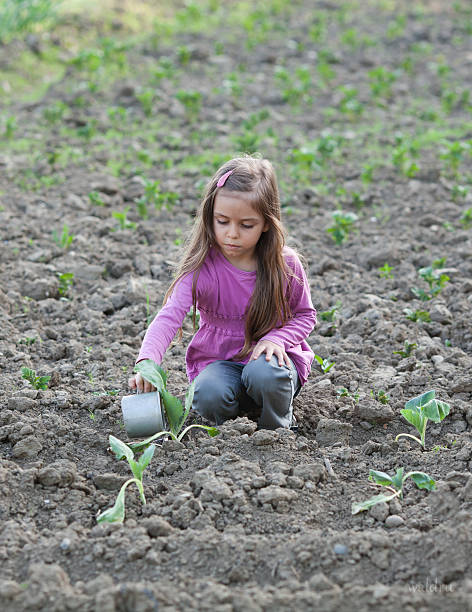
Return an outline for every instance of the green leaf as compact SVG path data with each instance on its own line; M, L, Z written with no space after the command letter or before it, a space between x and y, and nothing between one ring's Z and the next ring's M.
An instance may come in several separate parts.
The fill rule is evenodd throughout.
M118 522L122 523L124 521L125 513L125 492L128 485L135 481L133 478L123 484L118 494L113 507L106 510L98 515L96 519L98 523L107 522L111 523Z
M380 494L373 497L363 502L354 502L352 505L352 513L353 515L363 511L367 510L378 503L387 502L391 500L398 495L396 493L387 495L385 494Z
M401 491L403 487L403 471L404 471L403 467L399 467L401 468L398 468L395 475L392 480L392 482L393 486L396 490Z
M144 452L139 459L139 464L142 466L143 470L148 466L153 457L155 449L156 448L154 444L151 444L150 446L146 448Z
M132 472L137 481L142 481L142 475L144 470L144 466L143 466L138 462L140 461L136 461L133 459L129 459L128 461Z
M145 505L146 503L146 501L144 493L144 488L142 482L142 480L137 480L133 481L135 482L138 488L140 497L143 504Z
M165 435L169 435L170 432L166 431L161 431L142 441L130 443L129 446L134 452L137 452L145 449L151 442L155 440L159 437Z
M153 362L155 367L157 371L161 376L162 379L164 383L164 388L166 388L167 382L167 375L166 373L157 363Z
M321 366L324 373L327 373L335 364L335 362L330 362L330 361L326 359L324 360L323 361L322 366Z
M192 406L194 394L195 381L192 381L187 391L185 399L185 419L188 414Z
M421 435L424 422L424 417L421 413L417 408L410 409L404 408L400 412L408 422L414 426Z
M408 409L416 408L420 408L425 405L431 400L435 398L435 390L430 390L416 397L411 399L405 403L405 408Z
M165 390L162 390L161 394L165 410L168 423L169 423L170 429L174 435L178 434L181 428L183 415L184 415L184 409L179 399L175 397Z
M419 289L415 287L411 288L412 293L419 299L422 301L427 301L432 298L431 297L430 295L426 293L423 289Z
M406 475L411 477L413 481L414 481L418 488L423 489L432 490L436 488L436 484L434 480L427 474L422 472L412 472Z
M118 460L125 458L129 461L133 460L134 454L130 447L120 440L113 436L109 434L109 440L110 446L115 455Z
M182 417L179 429L180 430L187 418L193 403L194 389L195 383L193 380L187 391L185 399L185 408Z
M450 405L444 402L437 400L433 400L424 406L423 411L426 417L432 421L437 423L442 421L450 412Z
M147 359L142 361L135 365L134 371L140 373L143 378L147 381L151 383L161 393L166 387L166 374L153 360Z
M49 381L51 377L52 376L43 376L38 378L37 385L40 389L47 389Z
M391 485L393 482L392 478L386 473L384 472L373 470L371 469L369 472L369 480L371 480L380 485L387 486Z
M194 428L198 428L206 430L210 436L210 437L214 437L220 433L218 429L215 427L208 426L196 424L192 424L184 429L182 433L177 437L178 441L181 441L185 435L190 429Z
M438 400L436 400L438 407L439 412L441 421L450 413L450 406L448 403Z

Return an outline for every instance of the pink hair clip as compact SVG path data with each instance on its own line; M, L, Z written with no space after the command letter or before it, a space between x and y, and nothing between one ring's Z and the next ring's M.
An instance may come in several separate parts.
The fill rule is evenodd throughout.
M227 172L220 177L217 183L217 188L224 186L225 183L227 179L234 171L234 169Z

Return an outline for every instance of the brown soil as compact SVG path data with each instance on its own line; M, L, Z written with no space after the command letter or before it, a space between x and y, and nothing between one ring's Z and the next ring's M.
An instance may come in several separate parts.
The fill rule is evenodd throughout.
M448 176L438 155L426 149L415 177L407 177L389 162L375 170L371 185L361 182L363 151L357 122L343 115L330 119L322 110L336 105L337 86L355 83L366 110L358 125L384 124L386 148L395 133L421 131L421 119L401 111L417 98L440 108L437 78L424 59L418 62L414 77L399 77L384 105L371 104L366 71L383 64L393 70L412 44L427 41L459 80L470 76L471 46L459 18L443 3L424 2L425 19L410 10L403 34L391 40L385 33L394 16L361 8L352 15L352 27L379 40L377 47L338 48L335 60L336 77L311 105L291 106L271 83L275 62L283 63L291 73L298 65L309 65L319 46L308 35L311 3L294 3L292 45L279 34L250 50L233 40L218 57L212 54L213 41L204 36L182 35L178 42L192 50L184 87L205 92L197 125L172 96L179 87L171 82L162 87L152 112L160 121L159 139L146 146L159 151L147 174L180 197L170 212L164 208L143 221L132 204L145 188L132 166L117 177L110 176L107 107L122 106L146 123L136 96L142 86L139 73L96 94L84 92L85 108L72 107L68 125L94 118L99 128L88 160L56 168L38 157L33 167L27 153L0 153L0 367L3 375L0 393L0 607L4 610L150 611L161 610L263 611L268 610L471 610L472 462L472 334L470 320L472 293L472 232L458 222L466 204L451 199L455 179ZM326 375L317 366L294 404L300 432L255 432L255 423L245 418L226 424L215 439L197 433L181 444L164 442L144 476L147 505L129 487L124 525L96 525L96 514L110 506L130 470L107 451L109 433L125 440L119 405L150 314L160 306L179 252L177 227L185 233L191 223L201 185L213 168L185 170L178 162L203 150L225 151L226 159L237 148L231 136L239 132L243 120L263 107L270 111L263 124L278 135L261 141L258 149L273 161L280 175L290 241L305 255L314 304L321 313L340 303L334 322L320 320L309 341L317 354L336 362ZM330 161L331 191L317 188L323 173L315 168L308 184L294 178L287 164L289 150L319 138L324 128L358 142L359 152ZM428 472L438 483L433 493L406 484L404 499L352 516L350 503L371 497L374 490L367 480L370 468L392 473L399 467ZM405 401L429 389L451 405L451 414L440 424L429 424L424 453L414 441L394 442L398 432L415 433L399 414ZM43 111L59 100L72 101L73 70L38 103L12 108L18 119L16 138L33 138L44 126ZM365 194L356 231L339 247L325 231L340 199L337 188ZM430 302L416 300L410 287L423 286L416 270L446 256L443 268L450 280ZM169 389L181 396L185 390L184 352L186 340L169 349L163 365L169 373ZM244 93L237 101L215 87L242 62L248 67ZM30 166L37 176L59 173L62 183L35 192L20 188L18 180ZM21 378L22 365L52 377L48 389L36 391ZM56 126L47 132L49 150L79 142ZM111 212L127 205L136 229L117 230ZM50 235L65 223L75 238L67 250L55 245ZM446 117L452 130L471 118L468 108L460 105ZM404 308L430 310L431 323L413 322L405 317ZM73 272L75 280L66 297L59 295L59 274ZM145 146L131 131L117 146L131 152ZM130 50L131 66L150 61L146 45ZM407 341L418 344L409 358L395 354ZM88 193L98 191L106 206L91 206ZM393 279L380 277L379 266L393 265ZM384 405L372 396L383 389L391 400ZM154 55L176 57L176 49L163 47ZM329 35L335 38L341 25L333 20ZM471 156L463 161L462 172L471 171ZM336 393L343 386L359 400ZM327 11L337 3L322 2Z

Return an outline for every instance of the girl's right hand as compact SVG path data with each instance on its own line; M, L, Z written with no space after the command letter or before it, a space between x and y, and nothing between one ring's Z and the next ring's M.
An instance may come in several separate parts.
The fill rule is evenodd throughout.
M138 393L149 392L156 391L156 388L149 382L143 379L140 373L137 373L136 375L130 378L128 382L131 389L136 389Z

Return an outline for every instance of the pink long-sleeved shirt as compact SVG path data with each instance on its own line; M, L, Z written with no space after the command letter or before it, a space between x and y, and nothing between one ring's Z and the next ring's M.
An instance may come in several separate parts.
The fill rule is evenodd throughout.
M197 307L200 314L200 326L188 347L186 357L187 374L190 382L209 364L218 360L232 360L243 347L245 334L245 313L254 289L257 272L244 271L234 267L217 249L211 248L197 279ZM295 365L301 384L306 383L314 356L306 340L316 324L316 312L312 303L307 279L299 258L292 249L284 247L285 261L294 274L288 286L290 308L293 316L284 326L274 328L263 338L282 346ZM192 306L192 290L193 272L181 278L166 303L150 325L145 335L137 361L151 359L160 364L165 352ZM238 362L247 364L249 356Z

